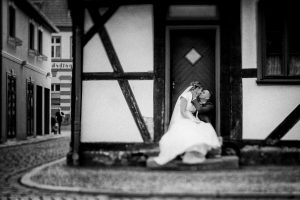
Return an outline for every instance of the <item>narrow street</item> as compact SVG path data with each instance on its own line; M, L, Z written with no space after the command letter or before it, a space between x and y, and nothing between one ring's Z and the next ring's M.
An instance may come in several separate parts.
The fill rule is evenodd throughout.
M22 144L2 146L0 148L0 200L24 200L22 199L31 200L69 200L73 199L75 200L79 199L88 200L125 199L183 199L178 197L150 197L146 196L134 197L109 196L104 194L88 194L80 193L60 192L41 190L31 188L21 185L19 181L23 174L24 174L31 169L40 165L65 157L69 149L70 136L66 137L55 137L47 140L30 142ZM195 198L187 198L191 200Z

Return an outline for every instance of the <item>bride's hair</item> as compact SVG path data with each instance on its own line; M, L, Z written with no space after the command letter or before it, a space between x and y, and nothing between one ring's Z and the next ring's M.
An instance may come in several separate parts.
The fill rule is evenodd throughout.
M191 90L194 90L196 88L203 88L202 84L198 81L193 81L193 83L192 81L190 85L192 86Z

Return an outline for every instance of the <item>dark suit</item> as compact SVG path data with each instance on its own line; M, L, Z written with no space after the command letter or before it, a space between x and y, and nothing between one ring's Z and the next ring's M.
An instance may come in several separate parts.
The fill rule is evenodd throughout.
M214 105L210 102L209 101L204 104L201 104L199 100L197 99L196 99L192 101L192 103L195 107L198 112L198 118L202 121L211 123L212 119L212 112L214 108Z
M214 105L210 102L209 101L202 105L198 99L196 99L192 101L192 103L195 107L198 112L198 118L202 121L206 122L207 123L211 123L213 119L212 113L213 115L214 111L213 113L214 107ZM207 157L220 157L221 155L221 148L215 148L217 149L213 149L208 152ZM217 134L218 137L221 138L220 135ZM222 144L221 140L220 143Z

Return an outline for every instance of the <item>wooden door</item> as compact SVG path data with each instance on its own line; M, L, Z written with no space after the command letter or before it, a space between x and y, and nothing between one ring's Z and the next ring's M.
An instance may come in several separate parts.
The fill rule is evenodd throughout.
M12 75L7 75L7 116L6 120L7 118L6 124L7 122L7 137L8 139L15 138L16 136L16 123L17 113L16 105L17 101L16 99L17 95L16 90L16 77Z
M33 83L29 82L27 84L27 136L33 136L34 130L34 87Z
M50 132L50 90L47 88L45 88L44 91L44 130L45 134L49 134Z
M43 123L43 89L42 87L37 85L36 102L36 131L37 135L42 135L43 133L42 125Z
M170 38L171 68L170 66L171 74L171 106L172 112L175 105L176 101L178 97L189 85L193 81L200 81L205 88L209 90L212 94L212 102L215 103L215 44L216 32L215 30L199 29L192 29L187 30L170 30Z

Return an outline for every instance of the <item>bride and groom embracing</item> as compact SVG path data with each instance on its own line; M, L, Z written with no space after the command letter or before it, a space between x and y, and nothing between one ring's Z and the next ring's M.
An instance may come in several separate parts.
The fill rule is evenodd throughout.
M156 157L150 157L147 161L147 166L151 168L162 166L182 154L182 160L184 163L193 164L203 162L207 153L211 150L220 148L221 144L215 130L209 121L208 117L201 113L210 109L212 105L207 102L210 97L210 93L208 90L204 90L202 85L196 81L191 83L191 84L178 98L173 111L168 130L162 137L159 143L160 154Z

